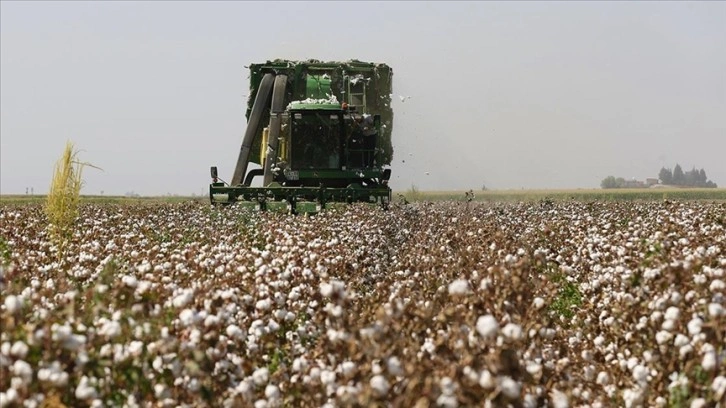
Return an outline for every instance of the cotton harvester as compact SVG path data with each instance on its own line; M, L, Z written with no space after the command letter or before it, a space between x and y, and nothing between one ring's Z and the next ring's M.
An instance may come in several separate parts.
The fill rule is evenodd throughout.
M388 184L393 150L391 137L393 113L391 108L392 70L387 65L356 61L336 62L274 60L266 63L250 65L250 93L247 106L247 126L231 181L227 184L219 178L216 166L211 168L210 200L214 203L231 203L239 201L257 202L261 210L267 209L267 201L285 201L294 214L297 202L316 202L319 209L332 202L371 202L387 207L391 197L391 190ZM261 187L251 187L254 177L261 177ZM247 170L250 162L259 164L261 168Z

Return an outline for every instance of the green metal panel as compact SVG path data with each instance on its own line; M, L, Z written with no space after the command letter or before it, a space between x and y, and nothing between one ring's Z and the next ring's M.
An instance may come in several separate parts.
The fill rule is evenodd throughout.
M310 99L326 99L330 98L333 94L331 88L331 81L330 77L324 74L322 75L316 75L308 74L307 76L306 97Z

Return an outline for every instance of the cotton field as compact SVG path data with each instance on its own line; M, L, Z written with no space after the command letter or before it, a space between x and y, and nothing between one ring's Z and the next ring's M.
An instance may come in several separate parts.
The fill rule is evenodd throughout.
M726 407L726 204L722 202L542 202L513 204L451 203L396 205L386 212L374 207L356 205L311 216L253 212L235 207L219 208L200 203L139 205L86 204L69 243L61 255L49 239L46 219L40 205L0 206L0 323L0 406L259 407L335 406L652 407Z

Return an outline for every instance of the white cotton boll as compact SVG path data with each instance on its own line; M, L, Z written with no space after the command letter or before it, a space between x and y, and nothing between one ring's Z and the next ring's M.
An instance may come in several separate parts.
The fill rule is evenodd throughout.
M336 374L334 371L328 370L322 370L320 374L320 379L322 384L327 385L332 385L335 383L336 379Z
M539 333L540 336L545 339L549 340L553 339L556 333L556 330L552 328L540 328Z
M506 337L510 339L515 340L521 339L523 334L521 326L513 323L507 323L502 330L502 334Z
M18 397L17 391L13 388L9 388L6 392L0 392L0 407L4 408L10 406L17 401Z
M521 385L510 377L508 376L498 377L498 383L503 395L509 400L513 400L520 397Z
M307 361L304 357L298 357L293 360L292 368L293 372L297 372L299 373L305 370L306 370L307 366L308 366Z
M679 347L683 346L690 343L690 339L686 336L682 334L678 333L680 334L677 334L674 342L674 346Z
M459 404L455 395L442 394L437 397L436 404L438 407L449 408L458 408Z
M390 386L386 378L381 375L376 375L371 378L370 382L370 386L374 392L376 396L380 397L384 396L388 393Z
M726 283L723 281L719 279L714 279L709 286L710 291L713 292L717 292L726 289Z
M269 404L268 404L267 400L263 399L260 399L256 401L255 402L253 406L255 407L253 408L267 408Z
M525 408L537 408L537 398L535 395L531 394L526 394L523 399L523 402L522 407Z
M479 377L479 385L483 388L487 390L493 389L496 385L495 379L492 375L489 370L485 369L481 372L481 373Z
M717 363L716 354L715 350L709 350L704 353L701 365L705 371L713 371L716 367Z
M356 364L350 361L344 361L340 366L340 371L342 376L346 378L350 377L356 373L357 369Z
M393 356L389 358L388 358L386 362L386 364L388 372L395 376L401 376L403 375L403 371L402 366L400 361L397 356Z
M99 335L108 339L116 337L121 334L121 326L118 322L105 320L105 321L97 333Z
M27 354L29 349L26 343L25 343L21 341L16 341L9 350L9 354L17 358L23 359L25 358ZM6 354L8 353L4 353L2 354Z
M457 387L457 385L451 378L447 377L443 377L440 381L440 387L442 391L443 394L450 395L454 394L455 391Z
M185 309L180 313L179 318L182 324L182 325L187 326L194 324L195 318L195 313L193 310L189 309Z
M674 320L671 320L665 319L661 326L663 330L669 331L673 331L675 329L676 323Z
M542 309L545 305L545 301L544 299L540 297L536 297L533 301L533 305L536 310L538 310Z
M690 405L690 408L702 408L706 407L706 400L703 398L697 398L693 400Z
M634 357L630 357L626 362L625 365L629 371L630 369L631 373L638 364L638 359Z
M593 340L593 344L597 347L599 347L603 345L605 341L604 337L602 336L598 336Z
M542 372L542 366L543 365L532 362L528 362L526 365L526 371L531 375L536 378L539 378Z
M124 275L121 279L122 283L128 287L132 288L136 288L138 284L138 279L133 276L128 275Z
M464 279L457 279L449 284L448 289L448 293L451 295L465 295L471 293L468 281Z
M477 383L479 379L479 373L474 370L469 366L468 365L463 367L463 374L464 378L466 378L468 382L475 383Z
M687 326L689 334L694 335L698 334L700 333L702 328L703 322L700 318L695 318L691 320L690 320Z
M189 304L193 299L193 290L186 289L180 294L175 297L172 301L172 305L177 308L181 308Z
M342 316L344 312L343 308L339 305L335 305L331 303L328 303L325 307L324 309L329 316L333 317L338 318Z
M128 352L130 355L135 357L141 355L142 351L143 351L144 343L141 341L133 341L129 344L128 348Z
M327 336L330 341L334 343L337 342L341 341L345 341L349 336L346 332L342 330L328 329L326 333Z
M476 324L476 330L482 337L487 338L493 337L497 334L499 326L497 320L491 315L485 315L479 317Z
M635 381L642 385L646 384L648 380L648 378L649 370L645 367L641 365L638 365L633 368L632 373L633 377Z
M713 381L711 385L711 389L714 393L715 400L722 400L726 394L726 376L717 376Z
M641 406L643 402L643 391L639 388L632 389L626 389L623 393L623 399L627 408L636 407Z
M234 390L238 393L246 396L254 389L251 385L248 380L243 380L236 386Z
M75 391L75 397L80 400L84 400L95 399L98 395L96 390L91 384L87 376L83 376L80 381Z
M260 386L264 385L268 382L269 378L269 371L265 366L254 371L252 375L253 382L258 386Z
M23 305L22 299L14 295L10 295L6 297L4 304L7 311L12 315L16 314L22 309Z
M676 320L678 319L680 315L680 311L677 307L671 306L666 311L664 316L666 320Z
M163 384L155 384L153 388L154 390L154 394L157 399L162 399L166 398L169 394L167 386Z
M554 389L550 392L550 396L553 408L569 408L569 401L568 396L564 393L556 389Z
M609 376L606 372L602 371L600 372L599 372L596 379L596 383L599 385L607 385L609 382Z
M285 320L285 318L288 312L286 310L278 309L274 311L273 316L278 320Z
M332 296L333 292L333 287L331 284L327 283L321 283L320 286L320 291L321 295L325 297L329 297Z
M265 391L265 397L269 400L275 401L276 400L280 398L280 391L279 389L276 385L270 384L266 386Z
M708 312L709 316L715 318L721 316L725 314L725 310L723 306L721 304L717 303L710 303L708 306Z
M329 282L324 282L320 284L319 289L322 296L327 297L331 297L337 294L344 298L345 292L345 283L339 280L334 280Z
M268 298L266 298L260 300L256 302L255 307L258 310L262 311L266 311L270 309L272 305L272 301Z
M16 360L12 367L12 372L17 376L23 379L23 383L26 384L30 382L32 378L33 372L32 367L26 362L22 360Z
M685 360L685 359L689 354L693 352L693 347L689 344L687 344L679 348L679 356L681 360Z
M209 315L204 319L204 323L203 323L205 327L209 327L214 326L220 324L221 321L219 317L215 315Z
M659 331L656 335L656 342L660 345L662 345L668 342L672 339L673 335L667 331Z

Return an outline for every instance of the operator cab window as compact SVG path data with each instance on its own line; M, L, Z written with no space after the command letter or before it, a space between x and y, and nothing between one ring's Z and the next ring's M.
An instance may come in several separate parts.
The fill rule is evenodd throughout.
M340 169L340 160L342 120L340 114L336 112L332 113L323 111L305 111L292 113L291 142L291 167L295 169Z

